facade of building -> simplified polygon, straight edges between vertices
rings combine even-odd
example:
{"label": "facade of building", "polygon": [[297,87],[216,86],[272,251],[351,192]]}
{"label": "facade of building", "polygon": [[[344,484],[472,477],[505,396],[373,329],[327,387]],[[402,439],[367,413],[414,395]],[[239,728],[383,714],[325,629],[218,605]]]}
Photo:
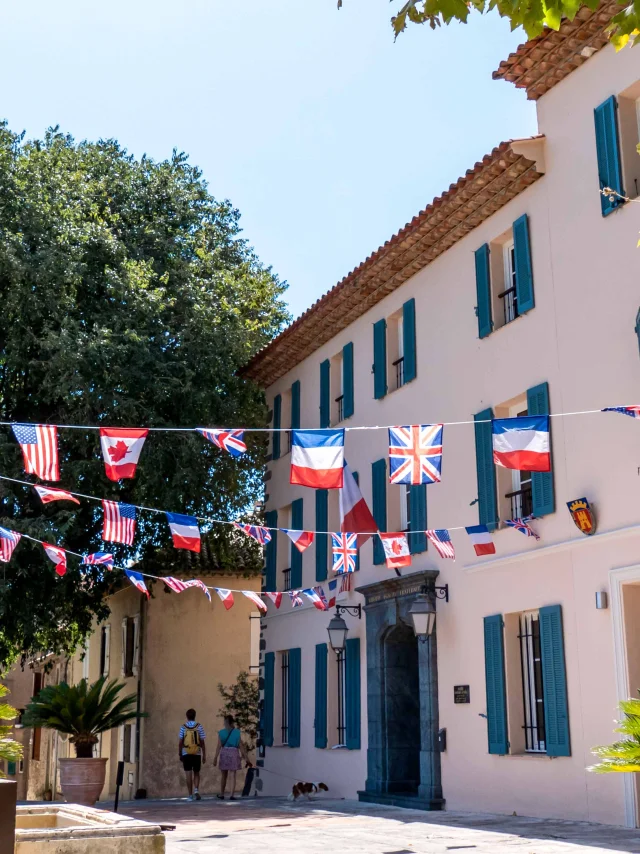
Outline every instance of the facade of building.
{"label": "facade of building", "polygon": [[[442,482],[411,488],[389,483],[387,430],[347,431],[344,452],[381,531],[409,531],[414,563],[399,576],[385,566],[378,543],[362,545],[352,591],[343,593],[339,604],[363,605],[362,617],[347,615],[346,651],[337,657],[328,643],[329,614],[306,606],[273,608],[262,620],[264,693],[262,715],[265,792],[279,795],[291,787],[290,779],[325,781],[333,795],[434,808],[513,813],[638,826],[637,780],[631,775],[596,775],[585,770],[594,760],[590,747],[611,742],[618,701],[640,690],[640,546],[638,420],[598,409],[640,402],[638,205],[599,192],[605,186],[635,198],[639,193],[640,63],[632,49],[616,54],[604,35],[609,6],[525,44],[495,72],[536,98],[540,134],[532,139],[503,142],[305,313],[247,366],[246,373],[264,386],[277,429],[444,423]],[[339,531],[339,493],[289,485],[289,434],[275,432],[266,483],[267,524],[284,528]],[[552,474],[513,471],[492,465],[491,417],[596,411],[551,418]],[[302,556],[282,533],[267,547],[265,590],[327,586],[331,578],[331,546],[321,534]],[[456,529],[483,523],[493,529],[496,554],[478,558],[464,530],[452,531],[456,560],[441,559],[423,533],[427,529]],[[426,643],[417,641],[409,611],[422,587],[433,582],[448,589],[448,601],[438,598],[436,627]],[[566,503],[584,496],[595,511],[597,531],[588,537],[575,525]],[[539,542],[505,525],[504,520],[532,513]]]}
{"label": "facade of building", "polygon": [[[10,690],[9,700],[17,709],[24,709],[33,695],[46,685],[63,681],[73,684],[86,677],[92,683],[102,675],[125,683],[127,693],[137,695],[140,710],[147,713],[137,727],[135,723],[104,734],[94,753],[108,759],[106,782],[100,801],[114,800],[118,762],[124,761],[124,779],[120,799],[131,799],[143,788],[149,797],[183,796],[186,792],[182,770],[177,758],[178,733],[188,707],[194,707],[208,737],[212,759],[217,730],[222,727],[220,684],[233,685],[242,670],[258,675],[259,620],[257,610],[244,596],[236,594],[233,608],[228,612],[213,590],[211,603],[197,587],[177,594],[157,583],[150,600],[128,584],[109,598],[110,617],[91,634],[86,649],[67,661],[42,659],[12,671],[5,681]],[[19,723],[14,736],[24,744],[24,759],[17,766],[4,769],[18,781],[18,799],[31,800],[61,799],[56,759],[75,755],[69,742],[51,732],[22,728]],[[205,584],[259,591],[260,579],[226,575],[205,577]],[[210,761],[202,769],[201,792],[216,791],[220,775]]]}

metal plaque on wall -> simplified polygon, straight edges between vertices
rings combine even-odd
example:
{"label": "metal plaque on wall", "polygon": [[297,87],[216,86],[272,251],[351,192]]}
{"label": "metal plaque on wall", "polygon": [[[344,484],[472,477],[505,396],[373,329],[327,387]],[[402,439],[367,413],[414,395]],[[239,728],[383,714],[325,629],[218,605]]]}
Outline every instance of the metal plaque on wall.
{"label": "metal plaque on wall", "polygon": [[470,685],[455,685],[454,688],[454,704],[466,704],[470,703]]}

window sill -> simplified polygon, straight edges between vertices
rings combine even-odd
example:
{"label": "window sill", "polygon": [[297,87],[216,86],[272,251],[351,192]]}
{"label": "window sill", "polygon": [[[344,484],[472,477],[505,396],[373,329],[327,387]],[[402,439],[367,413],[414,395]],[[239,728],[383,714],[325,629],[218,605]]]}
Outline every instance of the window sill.
{"label": "window sill", "polygon": [[346,744],[337,744],[332,746],[330,749],[333,750],[346,750],[348,749]]}
{"label": "window sill", "polygon": [[506,758],[514,760],[524,760],[529,761],[533,760],[536,761],[553,759],[557,757],[550,757],[547,753],[537,752],[526,752],[522,753],[505,754]]}
{"label": "window sill", "polygon": [[477,340],[486,340],[491,338],[491,336],[495,334],[501,330],[506,328],[510,328],[519,320],[523,319],[529,312],[528,311],[520,314],[512,320],[507,323],[503,323],[499,326],[492,328],[491,333],[483,338]]}

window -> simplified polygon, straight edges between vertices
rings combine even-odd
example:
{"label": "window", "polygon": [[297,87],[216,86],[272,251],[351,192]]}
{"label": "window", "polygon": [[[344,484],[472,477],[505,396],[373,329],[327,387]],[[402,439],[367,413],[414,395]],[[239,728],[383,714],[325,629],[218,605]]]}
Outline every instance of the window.
{"label": "window", "polygon": [[334,426],[344,420],[344,397],[343,374],[343,355],[342,351],[330,359],[330,383],[331,405],[331,425]]}
{"label": "window", "polygon": [[254,612],[250,614],[250,660],[249,671],[256,676],[259,672],[260,662],[260,624],[261,616],[259,612]]}
{"label": "window", "polygon": [[[502,517],[511,519],[527,517],[533,513],[532,481],[532,472],[526,471],[499,469],[498,479],[500,484],[508,484],[508,490],[503,497],[508,500],[502,512]],[[528,415],[525,399],[522,402],[510,408],[509,415],[503,417],[523,417]]]}
{"label": "window", "polygon": [[[281,550],[279,579],[280,585],[277,589],[287,591],[292,589],[292,560],[295,547],[288,536],[286,539],[286,548]],[[278,514],[281,527],[288,529],[292,529],[292,505],[280,509]]]}
{"label": "window", "polygon": [[137,637],[138,617],[128,617],[123,619],[122,624],[122,675],[125,677],[131,677],[137,675],[137,651],[138,641]]}
{"label": "window", "polygon": [[280,653],[281,663],[281,744],[287,745],[289,741],[289,687],[290,683],[289,650]]}
{"label": "window", "polygon": [[504,290],[498,296],[503,302],[503,310],[504,324],[511,322],[518,316],[517,303],[516,278],[515,251],[515,245],[513,239],[509,239],[503,246],[503,278]]}
{"label": "window", "polygon": [[346,712],[345,708],[346,690],[346,653],[344,649],[336,654],[336,673],[337,677],[336,684],[336,704],[337,718],[336,722],[337,738],[337,745],[346,745]]}
{"label": "window", "polygon": [[399,484],[400,516],[400,525],[399,530],[407,533],[410,529],[411,510],[410,512],[410,499],[411,493],[410,486],[406,484]]}
{"label": "window", "polygon": [[416,378],[417,370],[415,299],[412,298],[403,304],[402,308],[393,313],[390,317],[380,320],[373,324],[373,357],[374,399],[384,398],[388,392],[396,390]]}
{"label": "window", "polygon": [[637,147],[640,142],[640,80],[619,95],[618,100],[618,114],[620,130],[620,143],[622,163],[622,174],[624,193],[627,197],[634,198],[640,196],[640,157],[637,151]]}
{"label": "window", "polygon": [[387,320],[387,341],[389,390],[392,391],[398,389],[404,385],[404,339],[403,318],[402,311],[398,311]]}
{"label": "window", "polygon": [[120,761],[123,761],[127,763],[135,763],[135,724],[126,724],[120,727]]}
{"label": "window", "polygon": [[[292,427],[292,396],[290,388],[282,394],[282,424],[288,427]],[[283,438],[284,444],[282,451],[284,455],[288,454],[291,450],[292,438],[291,430],[287,430],[284,434]]]}
{"label": "window", "polygon": [[101,630],[100,664],[100,675],[107,677],[109,676],[110,666],[110,626],[103,626]]}
{"label": "window", "polygon": [[[34,728],[33,733],[31,755],[32,760],[36,761],[40,761],[41,737],[41,728]],[[38,672],[33,674],[33,695],[34,697],[43,689],[43,674]]]}
{"label": "window", "polygon": [[520,614],[519,623],[519,631],[523,700],[523,727],[525,735],[525,752],[546,752],[542,660],[540,637],[540,624],[538,611]]}

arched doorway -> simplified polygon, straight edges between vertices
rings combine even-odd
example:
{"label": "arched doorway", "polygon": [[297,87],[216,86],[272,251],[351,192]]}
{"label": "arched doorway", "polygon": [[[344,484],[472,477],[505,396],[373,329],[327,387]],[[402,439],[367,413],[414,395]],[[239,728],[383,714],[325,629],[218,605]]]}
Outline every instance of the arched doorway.
{"label": "arched doorway", "polygon": [[421,741],[418,642],[412,627],[400,622],[387,631],[382,639],[383,689],[383,729],[386,758],[386,791],[416,795],[420,781],[420,757]]}

